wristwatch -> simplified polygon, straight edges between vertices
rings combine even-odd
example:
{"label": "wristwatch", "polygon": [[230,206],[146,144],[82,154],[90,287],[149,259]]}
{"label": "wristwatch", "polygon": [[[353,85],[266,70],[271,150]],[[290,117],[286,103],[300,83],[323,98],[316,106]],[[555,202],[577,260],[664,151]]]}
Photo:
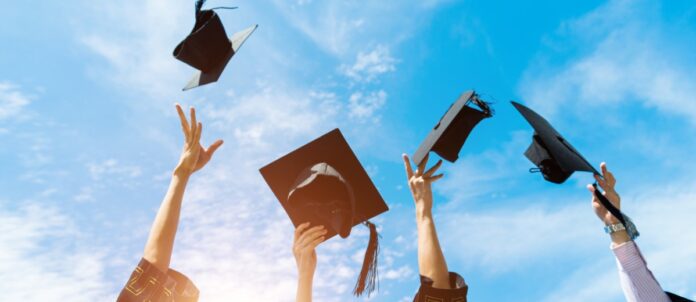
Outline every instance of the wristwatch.
{"label": "wristwatch", "polygon": [[626,230],[625,226],[623,224],[619,223],[615,224],[608,225],[604,227],[605,233],[610,234],[614,233],[619,231]]}
{"label": "wristwatch", "polygon": [[632,241],[640,235],[635,225],[632,221],[627,215],[623,215],[626,224],[619,223],[605,226],[604,229],[607,234],[612,234],[612,233],[625,230]]}

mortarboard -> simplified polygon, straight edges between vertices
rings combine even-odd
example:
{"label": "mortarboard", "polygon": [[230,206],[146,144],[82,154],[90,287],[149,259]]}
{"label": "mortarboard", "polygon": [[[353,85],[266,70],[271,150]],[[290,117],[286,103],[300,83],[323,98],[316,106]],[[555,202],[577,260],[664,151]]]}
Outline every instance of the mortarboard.
{"label": "mortarboard", "polygon": [[[413,157],[414,162],[419,165],[430,151],[433,151],[443,158],[450,162],[455,162],[458,158],[458,154],[470,133],[473,129],[481,120],[492,116],[492,112],[487,103],[480,99],[478,95],[473,90],[462,93],[458,99],[453,103],[418,148]],[[480,108],[480,110],[467,106],[472,103]]]}
{"label": "mortarboard", "polygon": [[[544,178],[548,181],[559,184],[564,182],[576,171],[583,171],[590,172],[601,177],[602,175],[559,133],[555,130],[547,120],[540,115],[529,108],[516,102],[512,101],[512,104],[535,130],[531,144],[524,154],[537,168],[530,169],[530,172],[541,172]],[[632,238],[639,236],[633,223],[602,194],[595,183],[595,196],[599,199],[603,206],[625,226]]]}
{"label": "mortarboard", "polygon": [[691,300],[677,295],[670,292],[665,292],[672,302],[695,302]]}
{"label": "mortarboard", "polygon": [[368,295],[374,290],[377,279],[378,236],[375,225],[367,220],[389,210],[380,194],[338,128],[327,133],[265,166],[260,169],[261,174],[287,213],[295,227],[305,222],[309,222],[313,225],[323,225],[327,228],[326,240],[337,234],[344,238],[349,236],[353,226],[363,223],[370,228],[370,238],[362,269],[354,291],[358,297],[367,289]]}
{"label": "mortarboard", "polygon": [[[205,0],[197,0],[195,5],[196,21],[192,30],[186,38],[177,45],[173,52],[173,56],[179,60],[199,70],[183,89],[184,91],[217,81],[229,61],[236,53],[245,41],[259,25],[253,25],[241,31],[234,33],[229,39],[227,36],[219,16],[213,9],[202,9]],[[218,7],[232,9],[237,7]]]}

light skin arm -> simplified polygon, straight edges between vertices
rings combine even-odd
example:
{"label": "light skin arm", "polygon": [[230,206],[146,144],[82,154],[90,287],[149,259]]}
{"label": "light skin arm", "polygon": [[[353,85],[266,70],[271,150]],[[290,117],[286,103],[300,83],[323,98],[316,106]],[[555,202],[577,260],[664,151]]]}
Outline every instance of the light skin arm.
{"label": "light skin arm", "polygon": [[425,170],[428,158],[427,156],[414,173],[409,158],[406,154],[402,154],[403,158],[409,185],[415,203],[416,213],[416,219],[418,235],[418,262],[420,274],[433,280],[433,287],[443,289],[450,289],[449,273],[445,258],[441,249],[436,230],[432,214],[433,197],[431,187],[432,183],[443,177],[443,174],[433,175],[442,164],[441,160],[434,166],[428,170]]}
{"label": "light skin arm", "polygon": [[200,140],[203,125],[197,121],[194,107],[190,107],[191,122],[188,121],[180,105],[176,103],[176,109],[178,113],[185,139],[184,147],[179,162],[173,172],[169,187],[156,216],[145,247],[143,258],[150,262],[161,271],[167,272],[170,264],[174,241],[179,221],[182,201],[187,183],[191,175],[205,166],[210,160],[215,151],[222,145],[223,140],[217,140],[206,149],[202,148]]}
{"label": "light skin arm", "polygon": [[[604,162],[600,164],[602,177],[595,175],[594,177],[598,184],[604,191],[603,195],[618,209],[620,209],[620,197],[615,190],[616,180],[613,174],[607,168]],[[587,188],[592,194],[592,205],[595,213],[602,222],[606,225],[610,225],[619,223],[619,220],[615,217],[605,208],[594,194],[595,189],[592,185],[588,185]],[[631,240],[630,238],[625,230],[618,231],[611,234],[611,239],[613,246],[617,246]]]}
{"label": "light skin arm", "polygon": [[294,235],[293,250],[293,254],[295,258],[298,270],[298,284],[296,298],[296,302],[312,302],[312,292],[313,276],[316,269],[317,258],[315,249],[319,244],[325,240],[326,230],[324,226],[316,226],[310,228],[309,222],[299,225],[296,229]]}

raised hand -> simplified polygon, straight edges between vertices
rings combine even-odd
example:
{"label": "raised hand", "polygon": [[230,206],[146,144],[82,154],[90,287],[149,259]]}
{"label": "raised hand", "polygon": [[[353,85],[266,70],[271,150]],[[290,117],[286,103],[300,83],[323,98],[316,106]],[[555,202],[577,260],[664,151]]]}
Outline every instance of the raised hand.
{"label": "raised hand", "polygon": [[[620,209],[620,197],[614,188],[616,183],[616,180],[613,174],[607,169],[606,164],[604,162],[600,164],[602,178],[597,175],[594,176],[598,184],[604,191],[603,195],[618,209]],[[587,188],[592,194],[592,204],[594,211],[600,220],[601,220],[607,225],[616,224],[620,221],[610,213],[600,202],[594,193],[595,189],[592,185],[588,185]]]}
{"label": "raised hand", "polygon": [[309,228],[310,224],[309,222],[299,225],[295,230],[293,246],[293,252],[300,275],[307,275],[305,274],[313,275],[316,268],[317,259],[315,249],[325,238],[324,236],[327,232],[324,226],[316,226]]}
{"label": "raised hand", "polygon": [[404,161],[409,186],[417,208],[429,211],[432,209],[433,200],[431,184],[443,177],[443,174],[432,175],[438,170],[442,163],[441,159],[432,167],[425,172],[425,169],[427,165],[428,157],[427,155],[414,173],[412,169],[409,157],[404,153],[402,157]]}
{"label": "raised hand", "polygon": [[175,104],[180,119],[183,133],[184,133],[185,141],[184,147],[178,164],[175,170],[175,173],[182,173],[188,176],[204,167],[210,160],[215,152],[223,143],[223,141],[218,139],[206,149],[203,149],[200,143],[200,139],[202,131],[202,124],[196,120],[196,115],[195,108],[191,107],[190,112],[191,119],[190,124],[187,119],[180,105]]}

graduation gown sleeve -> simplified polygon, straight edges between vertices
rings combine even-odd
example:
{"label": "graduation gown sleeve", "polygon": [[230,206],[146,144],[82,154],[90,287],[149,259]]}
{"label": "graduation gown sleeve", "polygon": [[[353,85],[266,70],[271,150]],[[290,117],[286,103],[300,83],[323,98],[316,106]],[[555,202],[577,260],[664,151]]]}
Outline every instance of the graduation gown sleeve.
{"label": "graduation gown sleeve", "polygon": [[452,272],[449,273],[450,281],[450,285],[451,289],[440,289],[432,287],[433,281],[429,278],[421,276],[421,285],[414,299],[414,302],[467,302],[467,297],[468,287],[463,278],[459,274]]}
{"label": "graduation gown sleeve", "polygon": [[128,281],[122,290],[116,302],[194,302],[198,301],[199,291],[192,281],[184,275],[173,269],[169,269],[166,273],[161,271],[145,259],[141,260],[132,273]]}

